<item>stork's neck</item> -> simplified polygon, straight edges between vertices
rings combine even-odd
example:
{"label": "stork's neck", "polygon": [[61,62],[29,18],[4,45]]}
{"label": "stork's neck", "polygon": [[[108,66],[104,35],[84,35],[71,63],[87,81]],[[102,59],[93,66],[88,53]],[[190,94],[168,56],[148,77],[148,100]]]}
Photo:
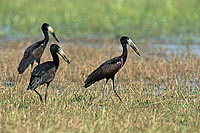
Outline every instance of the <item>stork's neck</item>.
{"label": "stork's neck", "polygon": [[51,51],[51,52],[53,59],[53,63],[55,64],[56,68],[57,71],[59,64],[59,58],[57,54],[58,53],[55,53]]}
{"label": "stork's neck", "polygon": [[122,44],[123,50],[123,52],[121,56],[123,60],[123,62],[125,62],[127,58],[127,45],[126,44]]}
{"label": "stork's neck", "polygon": [[48,44],[49,38],[48,31],[44,30],[43,29],[44,38],[43,42],[44,40],[44,45],[46,48],[47,42]]}

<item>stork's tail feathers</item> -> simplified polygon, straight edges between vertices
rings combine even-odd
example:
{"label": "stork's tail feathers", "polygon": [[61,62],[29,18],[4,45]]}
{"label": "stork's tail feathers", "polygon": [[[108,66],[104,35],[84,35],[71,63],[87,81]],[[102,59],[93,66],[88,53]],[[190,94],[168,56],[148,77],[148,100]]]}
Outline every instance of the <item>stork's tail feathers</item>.
{"label": "stork's tail feathers", "polygon": [[90,82],[86,80],[85,83],[84,87],[86,88],[95,83],[95,81]]}
{"label": "stork's tail feathers", "polygon": [[95,74],[93,73],[91,73],[87,78],[84,83],[85,83],[84,87],[86,88],[95,83],[96,82],[95,78]]}
{"label": "stork's tail feathers", "polygon": [[24,57],[20,62],[18,69],[19,74],[22,74],[29,65],[31,64],[30,59],[29,57]]}
{"label": "stork's tail feathers", "polygon": [[32,78],[31,76],[30,82],[27,88],[27,90],[35,90],[38,86],[40,83],[40,79],[38,78]]}

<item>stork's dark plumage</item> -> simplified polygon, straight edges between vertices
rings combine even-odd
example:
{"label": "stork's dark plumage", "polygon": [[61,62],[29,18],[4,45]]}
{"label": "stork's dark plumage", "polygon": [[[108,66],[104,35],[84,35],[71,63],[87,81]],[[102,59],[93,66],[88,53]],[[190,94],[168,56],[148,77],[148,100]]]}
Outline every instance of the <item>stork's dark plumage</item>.
{"label": "stork's dark plumage", "polygon": [[52,44],[50,48],[50,52],[51,52],[53,59],[53,61],[48,61],[43,63],[36,66],[31,74],[30,82],[28,86],[27,90],[32,90],[36,92],[39,96],[40,97],[40,101],[42,102],[42,98],[40,94],[36,91],[36,89],[39,85],[46,84],[47,84],[45,96],[45,101],[46,103],[47,93],[47,89],[50,83],[54,78],[59,65],[59,59],[57,53],[61,55],[66,62],[70,64],[70,62],[67,58],[63,51],[62,51],[58,45],[54,44]]}
{"label": "stork's dark plumage", "polygon": [[48,30],[50,32],[57,42],[59,42],[59,41],[56,36],[54,32],[54,31],[51,26],[48,25],[50,24],[44,23],[41,28],[43,32],[44,36],[44,39],[35,43],[31,45],[25,50],[24,55],[22,59],[19,64],[18,70],[19,74],[22,74],[29,65],[31,64],[31,70],[32,72],[32,68],[35,60],[39,65],[40,63],[40,59],[49,40]]}
{"label": "stork's dark plumage", "polygon": [[[95,70],[89,75],[85,81],[85,83],[84,87],[86,88],[98,81],[102,79],[106,78],[106,85],[109,79],[112,79],[113,83],[113,90],[117,96],[120,100],[122,102],[121,98],[120,97],[117,93],[114,86],[114,78],[116,73],[122,68],[126,61],[127,57],[127,44],[132,47],[133,50],[140,56],[139,50],[138,50],[136,46],[130,38],[126,36],[122,36],[120,39],[121,44],[123,48],[123,52],[122,55],[111,59],[107,61],[102,64]],[[104,91],[103,96],[104,98],[105,89],[104,87]]]}

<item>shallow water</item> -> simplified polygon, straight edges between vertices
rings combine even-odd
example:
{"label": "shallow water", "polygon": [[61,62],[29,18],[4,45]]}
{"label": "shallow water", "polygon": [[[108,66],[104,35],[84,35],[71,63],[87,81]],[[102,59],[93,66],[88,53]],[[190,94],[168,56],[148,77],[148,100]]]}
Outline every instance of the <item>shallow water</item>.
{"label": "shallow water", "polygon": [[151,44],[152,49],[162,49],[166,50],[167,53],[173,53],[174,55],[178,55],[180,53],[187,53],[190,52],[188,53],[198,54],[196,55],[200,56],[200,45],[196,44],[185,45],[177,44]]}

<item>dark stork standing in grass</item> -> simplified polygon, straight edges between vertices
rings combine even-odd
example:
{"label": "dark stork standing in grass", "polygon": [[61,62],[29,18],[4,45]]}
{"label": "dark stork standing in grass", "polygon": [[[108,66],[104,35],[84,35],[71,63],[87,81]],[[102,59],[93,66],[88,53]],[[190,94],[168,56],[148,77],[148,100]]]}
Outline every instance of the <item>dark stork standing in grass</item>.
{"label": "dark stork standing in grass", "polygon": [[43,32],[44,35],[44,39],[35,43],[31,45],[25,50],[24,55],[22,59],[19,64],[18,70],[19,74],[22,74],[29,65],[31,64],[31,72],[33,67],[34,61],[36,61],[39,65],[40,63],[40,59],[49,40],[48,30],[53,37],[54,37],[57,42],[59,42],[59,41],[55,34],[53,29],[49,24],[45,23],[44,22],[41,28]]}
{"label": "dark stork standing in grass", "polygon": [[84,87],[86,88],[98,81],[102,79],[106,78],[106,82],[103,94],[103,100],[104,98],[104,94],[106,89],[106,85],[109,79],[112,79],[113,85],[113,90],[114,92],[120,100],[122,102],[121,98],[120,97],[117,93],[114,86],[114,78],[116,73],[122,68],[126,61],[127,57],[127,44],[132,47],[133,50],[140,56],[139,50],[138,50],[136,46],[131,39],[127,36],[122,36],[120,39],[121,44],[123,48],[123,52],[122,55],[119,56],[111,59],[107,61],[106,61],[102,64],[95,70],[89,75],[85,81],[85,83]]}
{"label": "dark stork standing in grass", "polygon": [[50,51],[53,58],[53,61],[48,61],[38,65],[35,67],[31,74],[30,82],[28,86],[27,90],[32,90],[36,92],[39,96],[40,97],[40,101],[42,102],[42,98],[40,94],[36,91],[36,89],[39,85],[46,84],[47,84],[45,95],[45,101],[46,103],[47,95],[47,89],[50,83],[54,78],[59,65],[59,59],[57,53],[62,56],[62,57],[66,62],[70,64],[70,62],[67,58],[65,54],[57,44],[52,44],[50,47]]}

